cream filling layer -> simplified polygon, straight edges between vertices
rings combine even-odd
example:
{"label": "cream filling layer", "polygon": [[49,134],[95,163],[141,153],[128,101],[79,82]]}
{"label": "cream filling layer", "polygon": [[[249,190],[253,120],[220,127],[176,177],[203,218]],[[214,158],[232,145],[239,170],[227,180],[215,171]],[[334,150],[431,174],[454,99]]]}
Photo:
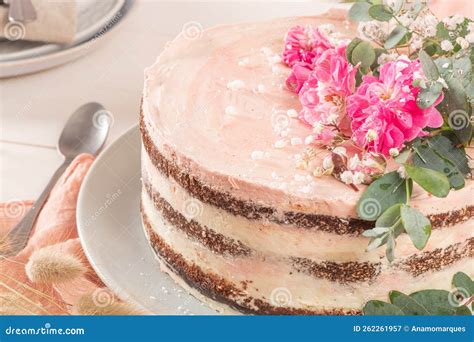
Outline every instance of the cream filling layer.
{"label": "cream filling layer", "polygon": [[[203,203],[189,195],[187,191],[177,184],[174,180],[163,175],[151,162],[145,151],[142,152],[142,166],[145,177],[160,194],[175,210],[216,232],[230,238],[241,242],[262,255],[289,256],[311,259],[317,261],[328,261],[347,262],[352,261],[381,263],[387,268],[389,264],[384,256],[384,248],[380,248],[370,252],[366,251],[369,239],[363,236],[341,235],[325,232],[300,228],[255,220],[250,220],[243,217],[233,215],[222,209]],[[472,228],[474,224],[474,219],[449,227],[434,230],[423,252],[429,251],[439,248],[445,248],[457,243],[462,243],[474,236]],[[406,233],[397,238],[396,258],[405,258],[419,253]]]}
{"label": "cream filling layer", "polygon": [[[287,297],[286,305],[295,308],[307,309],[336,308],[351,308],[360,309],[365,302],[370,299],[376,299],[387,300],[387,294],[389,290],[396,289],[405,293],[409,293],[428,288],[433,288],[451,290],[450,280],[455,272],[460,271],[472,270],[472,258],[463,259],[440,271],[430,272],[416,278],[401,269],[392,268],[383,270],[374,281],[358,283],[342,284],[296,272],[286,260],[279,258],[266,258],[258,255],[251,257],[225,257],[214,253],[197,242],[190,239],[183,233],[162,218],[145,191],[142,194],[143,209],[154,231],[190,264],[198,266],[205,272],[212,273],[220,276],[244,291],[245,295],[241,298],[235,298],[236,302],[242,304],[247,296],[270,303],[281,303],[281,300],[274,297],[279,293]],[[242,288],[241,282],[248,282],[246,289]]]}

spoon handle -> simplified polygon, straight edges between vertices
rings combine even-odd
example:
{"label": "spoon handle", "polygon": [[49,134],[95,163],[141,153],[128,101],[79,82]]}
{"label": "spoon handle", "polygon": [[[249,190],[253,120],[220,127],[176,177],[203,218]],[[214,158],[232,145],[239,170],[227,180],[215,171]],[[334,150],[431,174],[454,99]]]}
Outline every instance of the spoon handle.
{"label": "spoon handle", "polygon": [[30,209],[18,224],[13,227],[6,237],[7,250],[2,256],[10,256],[18,254],[26,245],[37,217],[48,197],[52,189],[66,169],[72,161],[72,159],[66,158],[60,167],[57,169],[47,185],[41,194]]}

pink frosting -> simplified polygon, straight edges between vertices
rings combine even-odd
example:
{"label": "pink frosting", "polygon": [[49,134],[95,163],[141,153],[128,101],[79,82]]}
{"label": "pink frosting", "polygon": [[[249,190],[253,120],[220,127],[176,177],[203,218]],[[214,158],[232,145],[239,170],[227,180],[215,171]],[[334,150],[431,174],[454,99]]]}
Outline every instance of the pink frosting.
{"label": "pink frosting", "polygon": [[[342,26],[343,17],[331,18],[303,17],[278,19],[265,22],[223,26],[205,30],[199,38],[192,39],[181,33],[166,49],[155,64],[146,70],[143,109],[147,126],[156,144],[165,155],[176,158],[177,162],[208,183],[223,191],[231,192],[238,197],[288,210],[343,216],[355,216],[355,205],[363,190],[357,192],[331,177],[314,178],[309,172],[296,168],[296,155],[302,153],[305,145],[300,143],[313,131],[298,119],[286,115],[288,110],[301,111],[299,98],[284,85],[291,71],[285,64],[277,59],[284,47],[284,37],[289,28],[298,25],[333,23],[343,32],[348,33]],[[467,188],[450,194],[452,201],[434,199],[419,191],[413,204],[426,212],[445,211],[451,207],[463,207],[474,202],[468,192],[472,190],[472,182],[468,182]],[[278,132],[281,125],[288,126],[287,137],[282,137]],[[277,148],[275,142],[284,139],[286,144]],[[322,150],[317,153],[317,158],[326,156],[326,152]]]}

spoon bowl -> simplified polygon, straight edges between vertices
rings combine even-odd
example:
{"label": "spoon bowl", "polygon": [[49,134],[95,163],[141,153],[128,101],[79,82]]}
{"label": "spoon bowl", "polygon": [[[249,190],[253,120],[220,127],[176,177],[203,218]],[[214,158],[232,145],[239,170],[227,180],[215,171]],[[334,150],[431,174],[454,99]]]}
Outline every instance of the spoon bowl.
{"label": "spoon bowl", "polygon": [[59,152],[68,159],[76,156],[82,153],[87,153],[95,155],[101,150],[105,143],[112,120],[112,116],[100,103],[91,102],[79,107],[69,118],[59,138],[58,147]]}

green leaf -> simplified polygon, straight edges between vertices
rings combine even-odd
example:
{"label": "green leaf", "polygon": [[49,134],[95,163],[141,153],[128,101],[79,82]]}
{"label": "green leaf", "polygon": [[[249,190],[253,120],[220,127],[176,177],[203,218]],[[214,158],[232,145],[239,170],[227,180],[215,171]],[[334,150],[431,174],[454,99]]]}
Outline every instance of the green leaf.
{"label": "green leaf", "polygon": [[435,81],[439,79],[440,75],[439,71],[436,65],[433,60],[425,51],[421,50],[419,53],[419,58],[421,62],[422,68],[425,75],[429,80]]}
{"label": "green leaf", "polygon": [[438,82],[431,82],[428,86],[420,91],[417,98],[417,103],[418,107],[422,109],[426,109],[432,106],[440,96],[443,88],[442,84]]}
{"label": "green leaf", "polygon": [[350,9],[348,14],[350,19],[357,22],[362,21],[369,21],[373,19],[370,16],[368,11],[371,6],[369,3],[365,2],[355,2]]}
{"label": "green leaf", "polygon": [[444,112],[448,114],[448,123],[460,141],[465,144],[471,140],[472,134],[472,124],[470,118],[470,113],[472,109],[469,103],[465,88],[459,79],[454,74],[453,77],[447,78],[448,91],[446,92],[446,96],[443,102],[444,106]]}
{"label": "green leaf", "polygon": [[382,4],[380,5],[374,5],[370,7],[368,12],[371,17],[376,20],[381,21],[388,21],[393,18],[393,16],[392,9],[386,5]]}
{"label": "green leaf", "polygon": [[411,297],[401,292],[397,291],[392,291],[389,293],[389,297],[392,304],[395,305],[401,309],[405,315],[429,315],[429,312],[424,307]]}
{"label": "green leaf", "polygon": [[393,315],[396,316],[403,315],[403,311],[395,305],[378,300],[372,300],[367,302],[363,308],[363,311],[364,315],[374,315],[389,316]]}
{"label": "green leaf", "polygon": [[352,60],[352,53],[355,47],[363,41],[361,39],[356,37],[350,42],[346,49],[346,55],[347,59],[351,64],[355,65],[358,63],[353,63]]}
{"label": "green leaf", "polygon": [[474,281],[466,274],[462,272],[457,272],[454,276],[452,282],[453,286],[459,289],[467,290],[466,291],[469,296],[470,296],[474,295]]}
{"label": "green leaf", "polygon": [[399,175],[397,171],[393,171],[376,180],[368,187],[359,200],[357,204],[357,213],[362,219],[370,221],[375,221],[382,213],[395,204],[400,203],[405,203],[407,195],[411,194],[411,183],[408,182],[409,186],[407,186],[407,182],[402,178]]}
{"label": "green leaf", "polygon": [[400,218],[400,211],[402,204],[395,204],[383,212],[380,216],[376,221],[376,227],[377,227],[384,228],[382,227],[389,228],[393,227],[396,225]]}
{"label": "green leaf", "polygon": [[418,303],[422,305],[433,315],[453,315],[466,314],[464,309],[458,310],[456,309],[460,309],[451,305],[449,298],[449,292],[445,290],[422,290],[417,292],[410,294],[410,297],[417,301]]}
{"label": "green leaf", "polygon": [[449,139],[443,136],[439,135],[422,141],[418,141],[413,144],[414,153],[412,159],[413,165],[430,169],[443,173],[448,177],[452,189],[459,189],[464,187],[465,182],[464,178],[470,171],[467,158],[464,149],[455,147]]}
{"label": "green leaf", "polygon": [[385,49],[391,49],[397,46],[404,38],[408,31],[404,26],[398,25],[392,31],[389,35],[384,44]]}
{"label": "green leaf", "polygon": [[363,68],[369,68],[375,60],[376,56],[375,51],[371,44],[365,41],[358,43],[352,51],[351,60],[352,64],[357,65],[359,62]]}
{"label": "green leaf", "polygon": [[[470,310],[466,305],[457,306],[457,302],[453,302],[453,292],[449,292],[445,290],[428,289],[415,292],[408,296],[399,291],[390,291],[389,295],[390,303],[386,303],[379,300],[372,300],[367,302],[363,309],[363,315],[452,315],[472,315]],[[469,276],[461,272],[459,272],[454,275],[452,283],[459,289],[469,292],[474,291],[474,285]]]}
{"label": "green leaf", "polygon": [[446,175],[437,171],[427,168],[413,166],[406,164],[405,169],[408,175],[425,190],[430,193],[437,197],[445,197],[449,194],[450,188],[450,183]]}
{"label": "green leaf", "polygon": [[400,212],[403,226],[416,248],[420,250],[424,248],[431,234],[431,224],[428,218],[425,217],[422,213],[415,209],[407,205],[402,205]]}

